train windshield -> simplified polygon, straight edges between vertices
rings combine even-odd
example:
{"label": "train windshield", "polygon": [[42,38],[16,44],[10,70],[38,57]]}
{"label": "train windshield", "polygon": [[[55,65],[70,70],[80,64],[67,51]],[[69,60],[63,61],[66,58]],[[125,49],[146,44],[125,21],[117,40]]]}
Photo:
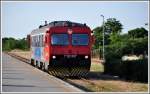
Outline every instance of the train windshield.
{"label": "train windshield", "polygon": [[88,45],[89,39],[88,34],[72,34],[72,45],[78,46],[79,45]]}
{"label": "train windshield", "polygon": [[69,39],[68,34],[53,34],[51,38],[51,44],[54,45],[68,45],[69,43]]}

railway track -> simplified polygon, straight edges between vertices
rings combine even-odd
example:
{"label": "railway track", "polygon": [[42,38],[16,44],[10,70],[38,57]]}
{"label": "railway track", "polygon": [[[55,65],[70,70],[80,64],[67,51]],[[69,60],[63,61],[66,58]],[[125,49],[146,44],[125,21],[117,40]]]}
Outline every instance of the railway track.
{"label": "railway track", "polygon": [[[83,82],[90,83],[88,84],[99,86],[90,80],[91,79],[80,77],[67,77],[69,76],[65,77],[60,77],[54,76],[60,79],[73,85],[85,91],[91,92],[91,90],[79,85],[78,83],[74,82],[74,79],[79,80]],[[7,52],[4,52],[7,54],[11,56],[24,62],[32,66],[29,62],[31,61],[28,59],[15,54]],[[42,72],[43,71],[45,70],[41,70],[39,67],[38,70],[39,68]],[[47,73],[49,74],[48,71]]]}

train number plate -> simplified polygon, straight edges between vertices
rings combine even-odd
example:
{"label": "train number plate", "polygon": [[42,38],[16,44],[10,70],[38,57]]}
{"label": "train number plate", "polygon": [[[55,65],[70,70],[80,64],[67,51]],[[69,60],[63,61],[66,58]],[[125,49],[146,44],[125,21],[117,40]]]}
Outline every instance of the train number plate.
{"label": "train number plate", "polygon": [[64,55],[64,57],[71,58],[76,58],[77,55]]}

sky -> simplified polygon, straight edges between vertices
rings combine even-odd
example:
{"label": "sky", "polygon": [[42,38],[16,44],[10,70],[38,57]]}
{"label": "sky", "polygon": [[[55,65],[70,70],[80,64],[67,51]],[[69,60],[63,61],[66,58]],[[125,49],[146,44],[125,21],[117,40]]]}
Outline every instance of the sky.
{"label": "sky", "polygon": [[27,36],[33,29],[38,28],[39,25],[44,24],[45,19],[49,22],[57,20],[67,20],[81,23],[85,23],[92,29],[93,29],[98,26],[101,26],[103,21],[101,16],[99,15],[104,15],[106,22],[106,19],[111,18],[115,18],[121,22],[123,26],[123,28],[122,32],[125,33],[129,30],[142,27],[148,29],[148,26],[145,26],[145,23],[148,23],[148,2],[144,1],[145,2],[128,2],[121,2],[95,1],[94,2],[90,1],[62,1],[54,1],[46,2],[38,1],[34,2],[34,1],[30,2],[20,1],[22,2],[17,1],[15,2],[2,2],[1,10],[1,17],[2,21],[1,22],[2,27],[1,34],[2,32],[2,37],[7,37],[22,38]]}

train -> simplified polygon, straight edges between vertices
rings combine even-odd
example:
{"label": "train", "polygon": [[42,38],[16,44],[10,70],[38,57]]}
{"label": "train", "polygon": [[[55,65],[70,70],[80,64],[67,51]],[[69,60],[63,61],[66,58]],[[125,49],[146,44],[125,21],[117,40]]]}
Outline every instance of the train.
{"label": "train", "polygon": [[75,22],[67,21],[54,21],[49,23],[48,24],[46,20],[44,25],[40,25],[37,29],[32,30],[32,31],[27,37],[29,43],[31,54],[30,64],[48,72],[50,74],[56,76],[85,76],[89,73],[91,64],[91,54],[92,44],[94,43],[94,39],[93,32],[84,22],[84,24]]}

